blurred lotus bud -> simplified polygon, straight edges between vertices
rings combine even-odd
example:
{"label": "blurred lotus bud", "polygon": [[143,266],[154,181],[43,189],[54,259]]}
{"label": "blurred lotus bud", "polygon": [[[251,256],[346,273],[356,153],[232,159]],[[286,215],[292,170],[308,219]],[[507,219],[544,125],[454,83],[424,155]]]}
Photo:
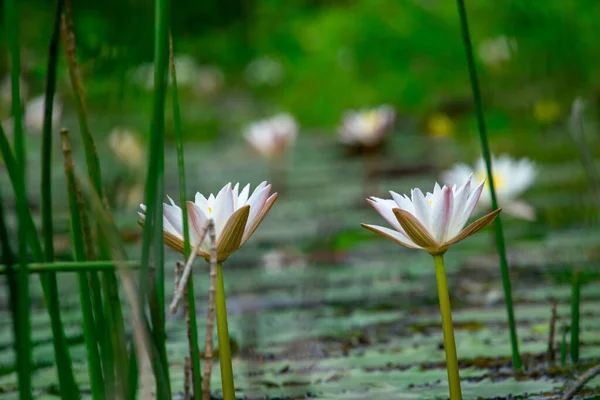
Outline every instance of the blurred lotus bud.
{"label": "blurred lotus bud", "polygon": [[139,136],[136,132],[129,128],[121,127],[115,127],[111,132],[108,139],[109,145],[115,156],[119,160],[130,168],[135,169],[143,166],[145,158],[145,151],[139,139]]}

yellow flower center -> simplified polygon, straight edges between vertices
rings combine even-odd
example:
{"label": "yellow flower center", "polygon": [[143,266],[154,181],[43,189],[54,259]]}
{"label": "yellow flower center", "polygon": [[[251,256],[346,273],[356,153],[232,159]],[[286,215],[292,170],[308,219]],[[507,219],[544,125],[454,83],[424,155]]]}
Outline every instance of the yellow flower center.
{"label": "yellow flower center", "polygon": [[556,121],[560,118],[561,112],[561,107],[556,101],[552,100],[541,100],[535,104],[534,109],[534,116],[538,122],[545,123],[552,123]]}
{"label": "yellow flower center", "polygon": [[213,208],[210,206],[208,206],[208,212],[211,213],[213,212]]}
{"label": "yellow flower center", "polygon": [[[506,181],[505,177],[502,175],[496,173],[492,173],[492,177],[495,189],[500,189],[505,186]],[[476,178],[478,182],[480,182],[484,179],[487,179],[487,174],[485,172],[477,174]],[[486,180],[485,187],[486,189],[489,188],[489,180]]]}
{"label": "yellow flower center", "polygon": [[365,113],[364,119],[366,123],[367,126],[372,130],[376,129],[379,121],[378,114],[377,112],[373,111],[369,111]]}

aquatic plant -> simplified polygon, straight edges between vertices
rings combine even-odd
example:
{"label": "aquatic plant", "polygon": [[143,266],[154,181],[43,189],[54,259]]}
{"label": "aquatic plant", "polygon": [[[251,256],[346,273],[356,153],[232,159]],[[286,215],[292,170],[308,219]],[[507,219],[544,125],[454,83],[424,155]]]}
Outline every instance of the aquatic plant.
{"label": "aquatic plant", "polygon": [[[531,160],[524,158],[517,160],[512,158],[508,155],[502,155],[496,158],[492,154],[493,181],[499,206],[507,213],[515,217],[527,220],[534,220],[536,216],[535,209],[529,204],[517,198],[533,185],[537,173],[535,165]],[[473,167],[463,163],[457,164],[450,169],[442,173],[442,178],[446,184],[457,184],[467,179],[470,175],[474,175],[478,181],[486,178],[486,165],[484,159],[480,158]],[[488,181],[478,204],[482,208],[491,209],[491,198]]]}
{"label": "aquatic plant", "polygon": [[384,105],[370,109],[348,110],[344,115],[340,126],[338,130],[339,134],[339,140],[344,144],[352,146],[369,147],[373,147],[379,145],[383,140],[395,122],[395,110],[389,105]]}
{"label": "aquatic plant", "polygon": [[[471,89],[476,116],[482,156],[485,161],[491,204],[493,210],[498,209],[498,205],[495,187],[494,177],[492,167],[492,160],[488,140],[482,98],[474,58],[472,42],[470,34],[466,8],[463,0],[457,0],[457,5],[461,30],[465,51]],[[521,364],[512,297],[512,290],[504,240],[504,235],[501,218],[495,218],[495,235],[497,251],[499,256],[503,288],[507,313],[512,354],[513,368],[517,370],[521,368]]]}
{"label": "aquatic plant", "polygon": [[281,113],[272,117],[252,123],[245,130],[243,135],[250,147],[256,152],[262,156],[269,159],[280,157],[294,145],[298,132],[298,124],[291,114],[287,113]]}
{"label": "aquatic plant", "polygon": [[[188,201],[186,205],[190,230],[190,243],[193,247],[192,256],[200,256],[210,263],[211,257],[211,238],[206,235],[207,227],[214,222],[217,269],[216,303],[217,326],[219,341],[219,352],[223,393],[225,400],[235,399],[226,306],[222,263],[245,243],[257,228],[277,199],[277,192],[270,195],[271,187],[267,182],[261,182],[250,195],[249,183],[240,192],[238,183],[233,188],[230,182],[215,195],[211,193],[207,198],[198,191],[194,202]],[[164,241],[170,247],[179,252],[184,253],[184,238],[182,209],[169,198],[170,204],[163,204]],[[140,224],[145,224],[147,207],[141,204]],[[172,303],[172,307],[178,303],[183,291],[178,291]],[[186,270],[181,279],[183,285],[187,284]]]}
{"label": "aquatic plant", "polygon": [[453,400],[462,398],[450,303],[443,255],[449,247],[486,228],[500,212],[500,208],[464,227],[476,206],[484,186],[484,181],[473,189],[471,176],[462,186],[446,186],[441,187],[436,183],[433,192],[424,194],[418,188],[411,190],[411,197],[391,191],[392,199],[369,198],[369,203],[392,225],[393,229],[375,225],[360,224],[365,228],[408,248],[424,250],[433,255],[438,285],[438,292],[450,391],[450,398]]}

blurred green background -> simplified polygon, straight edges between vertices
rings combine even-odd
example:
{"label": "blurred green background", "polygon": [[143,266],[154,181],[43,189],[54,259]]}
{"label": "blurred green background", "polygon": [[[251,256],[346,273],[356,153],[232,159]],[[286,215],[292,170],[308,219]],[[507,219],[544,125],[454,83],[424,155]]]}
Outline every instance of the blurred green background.
{"label": "blurred green background", "polygon": [[[463,47],[455,2],[446,0],[359,0],[355,1],[209,0],[202,2],[183,0],[174,2],[172,17],[182,96],[187,139],[205,140],[269,113],[285,109],[296,116],[303,127],[334,128],[347,108],[391,103],[402,117],[417,121],[425,132],[450,120],[456,135],[470,135],[475,126]],[[600,15],[600,2],[593,0],[468,0],[467,6],[491,134],[536,132],[537,127],[550,125],[566,115],[575,95],[595,101],[598,96],[600,59],[596,41]],[[153,13],[152,2],[145,0],[109,0],[73,2],[78,51],[92,111],[125,116],[140,115],[139,129],[148,130],[144,116],[150,112],[150,92],[146,86],[151,77]],[[43,0],[21,0],[20,6],[24,73],[30,94],[42,93],[54,2]],[[65,64],[61,66],[59,90],[69,102],[69,89]],[[8,65],[5,56],[0,64],[1,77],[7,76]],[[8,104],[2,104],[2,117],[8,115]]]}

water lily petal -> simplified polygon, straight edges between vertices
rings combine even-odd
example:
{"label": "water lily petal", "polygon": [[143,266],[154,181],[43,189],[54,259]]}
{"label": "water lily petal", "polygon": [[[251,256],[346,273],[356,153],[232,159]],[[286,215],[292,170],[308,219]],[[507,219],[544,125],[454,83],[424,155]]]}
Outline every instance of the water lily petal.
{"label": "water lily petal", "polygon": [[445,246],[449,246],[455,244],[476,233],[480,231],[486,227],[491,224],[501,211],[503,209],[498,209],[480,218],[472,223],[461,231],[457,236],[445,243]]}
{"label": "water lily petal", "polygon": [[[430,232],[438,244],[445,241],[451,219],[453,208],[453,204],[454,196],[450,187],[444,185],[444,188],[439,191],[436,199],[434,200],[432,214],[430,224]],[[435,185],[439,188],[439,185]]]}
{"label": "water lily petal", "polygon": [[[187,201],[186,205],[188,213],[189,225],[190,243],[193,248],[199,242],[202,232],[208,221],[207,217],[199,206],[193,202]],[[205,238],[203,245],[208,242]]]}
{"label": "water lily petal", "polygon": [[393,211],[408,237],[417,245],[425,249],[436,248],[438,245],[425,226],[412,214],[404,210],[396,209],[393,210]]}
{"label": "water lily petal", "polygon": [[393,212],[393,208],[397,208],[396,202],[392,200],[388,200],[372,197],[367,200],[371,206],[377,210],[383,217],[389,223],[397,230],[403,231],[402,227],[398,222]]}
{"label": "water lily petal", "polygon": [[[251,221],[249,216],[242,243],[243,245],[248,239],[254,232],[265,217],[278,197],[278,193],[273,193],[265,202],[260,211],[258,215]],[[250,211],[252,212],[252,206]]]}
{"label": "water lily petal", "polygon": [[424,227],[429,227],[430,215],[430,206],[428,202],[420,189],[417,188],[412,190],[411,196],[414,209],[414,215]]}
{"label": "water lily petal", "polygon": [[245,205],[232,214],[217,241],[217,257],[219,262],[223,261],[240,247],[245,228],[250,210],[250,206]]}
{"label": "water lily petal", "polygon": [[212,217],[215,225],[216,236],[219,237],[230,217],[234,211],[233,195],[231,185],[231,183],[229,183],[219,191],[215,200],[215,205],[213,211]]}
{"label": "water lily petal", "polygon": [[380,226],[361,223],[361,226],[365,228],[397,243],[405,247],[415,249],[421,248],[413,242],[407,237],[401,233],[397,231],[384,227]]}

